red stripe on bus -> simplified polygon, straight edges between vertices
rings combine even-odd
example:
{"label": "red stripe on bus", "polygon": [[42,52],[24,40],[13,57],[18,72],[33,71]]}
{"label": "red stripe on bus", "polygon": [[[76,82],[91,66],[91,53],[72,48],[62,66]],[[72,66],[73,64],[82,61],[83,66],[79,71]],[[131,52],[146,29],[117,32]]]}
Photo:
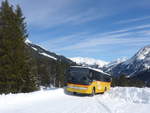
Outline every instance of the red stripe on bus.
{"label": "red stripe on bus", "polygon": [[67,83],[71,85],[76,85],[80,86],[89,87],[91,85],[87,85],[77,84]]}

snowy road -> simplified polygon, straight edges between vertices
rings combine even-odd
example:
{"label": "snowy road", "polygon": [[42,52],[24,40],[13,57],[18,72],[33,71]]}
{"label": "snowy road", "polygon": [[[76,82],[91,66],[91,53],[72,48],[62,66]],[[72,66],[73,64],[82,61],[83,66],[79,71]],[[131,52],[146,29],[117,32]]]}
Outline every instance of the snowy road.
{"label": "snowy road", "polygon": [[33,92],[35,93],[22,94],[18,94],[0,95],[0,113],[149,113],[150,107],[150,89],[148,88],[141,88],[143,89],[135,88],[114,88],[109,91],[109,92],[102,95],[97,95],[93,97],[85,96],[77,96],[69,95],[65,94],[63,89],[59,89],[43,91]]}

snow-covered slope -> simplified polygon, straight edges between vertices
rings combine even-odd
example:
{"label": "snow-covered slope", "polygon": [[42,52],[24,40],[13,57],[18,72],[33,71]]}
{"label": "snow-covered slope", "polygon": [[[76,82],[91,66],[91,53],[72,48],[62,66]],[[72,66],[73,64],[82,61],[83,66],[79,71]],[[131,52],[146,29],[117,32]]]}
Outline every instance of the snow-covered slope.
{"label": "snow-covered slope", "polygon": [[126,61],[128,59],[124,57],[125,58],[119,58],[116,60],[111,62],[106,65],[105,66],[105,67],[109,67],[114,66]]}
{"label": "snow-covered slope", "polygon": [[56,89],[44,90],[36,92],[23,94],[16,94],[0,95],[0,113],[149,113],[150,103],[150,89],[148,88],[132,88],[124,87],[126,88],[117,87],[113,88],[108,92],[102,95],[97,95],[93,97],[85,96],[75,96],[64,93],[64,89]]}
{"label": "snow-covered slope", "polygon": [[33,43],[27,38],[25,41],[26,44],[31,43]]}
{"label": "snow-covered slope", "polygon": [[43,52],[44,53],[38,53],[40,54],[53,59],[56,60],[58,59],[54,57]]}
{"label": "snow-covered slope", "polygon": [[25,42],[27,46],[31,49],[32,49],[32,53],[33,51],[35,58],[37,56],[38,57],[40,55],[44,57],[46,57],[50,59],[51,60],[60,61],[71,64],[73,63],[71,60],[63,56],[59,55],[55,54],[57,53],[51,52],[40,46],[32,43],[29,39],[26,39]]}
{"label": "snow-covered slope", "polygon": [[117,66],[119,64],[126,61],[128,59],[124,57],[125,58],[119,58],[116,60],[111,62],[106,65],[104,65],[103,70],[106,72],[111,72],[111,70]]}
{"label": "snow-covered slope", "polygon": [[150,68],[150,45],[148,46],[146,46],[138,51],[132,58],[123,63],[123,64],[128,65],[133,64],[135,62],[139,63],[139,66],[141,61],[143,65],[143,68],[148,69]]}
{"label": "snow-covered slope", "polygon": [[124,74],[130,76],[132,76],[139,73],[140,72],[145,70],[150,69],[150,45],[148,46],[146,46],[138,51],[133,57],[127,60],[126,61],[121,63],[116,66],[111,70],[113,75],[116,76],[121,75],[119,74]]}
{"label": "snow-covered slope", "polygon": [[25,40],[26,45],[27,45],[33,49],[35,51],[39,53],[37,54],[40,54],[44,56],[48,57],[54,60],[57,60],[56,56],[55,58],[54,55],[57,56],[53,53],[51,53],[44,49],[39,46],[38,46],[34,44],[28,39]]}
{"label": "snow-covered slope", "polygon": [[100,60],[92,58],[84,57],[86,58],[80,57],[72,57],[74,58],[70,58],[70,59],[78,64],[85,66],[89,66],[99,68],[101,68],[105,65],[109,63],[101,60]]}

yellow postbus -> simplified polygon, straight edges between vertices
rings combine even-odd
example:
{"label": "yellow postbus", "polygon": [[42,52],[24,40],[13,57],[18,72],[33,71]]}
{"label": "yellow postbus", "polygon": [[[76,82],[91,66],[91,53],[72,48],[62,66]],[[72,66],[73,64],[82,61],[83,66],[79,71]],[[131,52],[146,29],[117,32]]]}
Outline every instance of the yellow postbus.
{"label": "yellow postbus", "polygon": [[88,94],[89,94],[93,95],[97,93],[103,93],[108,90],[110,90],[111,82],[111,76],[109,74],[105,73],[102,71],[101,70],[88,67],[76,66],[71,66],[69,70],[68,70],[66,75],[67,77],[67,91],[75,93]]}

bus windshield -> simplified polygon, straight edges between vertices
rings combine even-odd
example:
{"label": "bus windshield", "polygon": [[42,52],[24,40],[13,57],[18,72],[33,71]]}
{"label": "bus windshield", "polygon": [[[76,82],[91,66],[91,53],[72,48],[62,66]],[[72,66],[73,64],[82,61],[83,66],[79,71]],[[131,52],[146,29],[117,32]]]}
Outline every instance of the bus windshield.
{"label": "bus windshield", "polygon": [[89,70],[84,68],[71,68],[69,71],[68,82],[71,83],[80,84],[85,85],[89,85],[91,80],[90,81],[88,74],[89,76]]}

